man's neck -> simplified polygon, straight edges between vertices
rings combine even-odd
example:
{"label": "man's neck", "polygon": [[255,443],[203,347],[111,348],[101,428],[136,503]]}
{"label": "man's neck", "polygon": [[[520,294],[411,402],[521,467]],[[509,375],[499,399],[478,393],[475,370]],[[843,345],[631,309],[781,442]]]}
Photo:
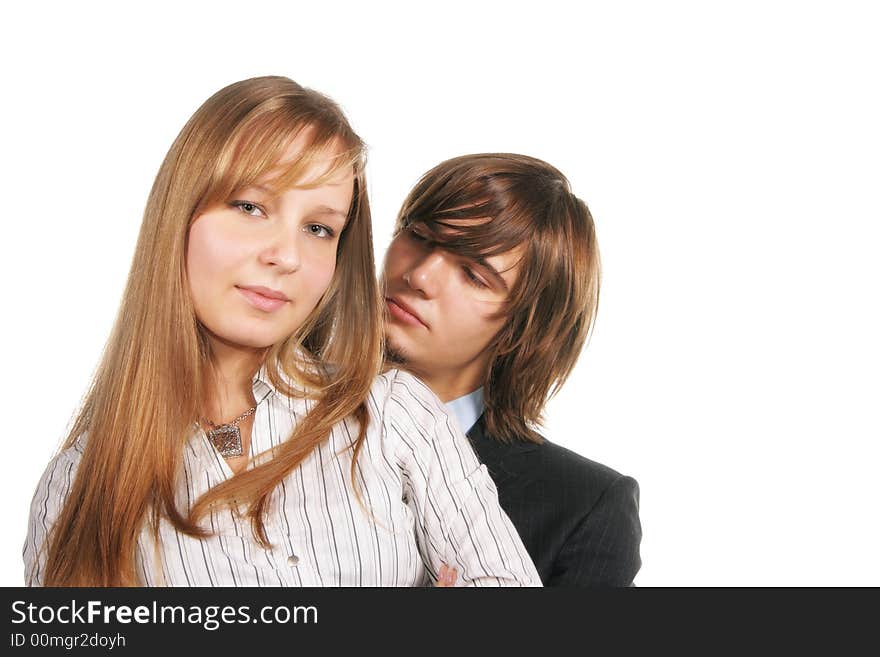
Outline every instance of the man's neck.
{"label": "man's neck", "polygon": [[431,389],[438,398],[445,403],[474,392],[483,385],[484,373],[481,368],[470,368],[466,367],[459,370],[452,370],[428,373],[414,371]]}

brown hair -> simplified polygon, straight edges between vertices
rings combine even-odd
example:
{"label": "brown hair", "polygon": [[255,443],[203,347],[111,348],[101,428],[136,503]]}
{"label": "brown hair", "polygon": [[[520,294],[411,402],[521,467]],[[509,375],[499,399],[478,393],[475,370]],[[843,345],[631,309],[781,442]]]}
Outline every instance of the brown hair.
{"label": "brown hair", "polygon": [[[330,434],[331,427],[351,414],[361,423],[350,474],[365,435],[368,415],[364,401],[381,362],[381,330],[368,201],[364,173],[365,147],[333,100],[283,77],[262,77],[237,82],[217,92],[198,109],[179,134],[161,166],[149,196],[121,308],[94,379],[64,447],[70,447],[83,433],[88,435],[77,476],[49,539],[44,582],[48,585],[136,585],[135,550],[140,531],[148,520],[158,541],[159,518],[167,517],[178,531],[197,536],[208,535],[198,522],[213,506],[245,504],[257,540],[267,545],[263,516],[270,491]],[[299,157],[273,180],[277,190],[296,184],[315,186],[344,167],[354,168],[354,198],[338,245],[336,270],[330,286],[304,324],[286,340],[267,349],[263,362],[275,388],[292,397],[308,394],[318,402],[269,461],[237,475],[207,492],[190,510],[177,509],[174,496],[184,445],[207,397],[212,354],[188,293],[184,261],[189,227],[201,211],[278,169],[283,152],[298,134],[307,142]],[[312,160],[334,154],[331,170],[318,180],[300,179]]]}
{"label": "brown hair", "polygon": [[423,175],[405,200],[398,216],[394,235],[417,224],[420,234],[438,246],[465,258],[485,258],[522,247],[518,276],[499,315],[507,320],[488,347],[490,358],[484,382],[485,417],[488,433],[504,441],[514,438],[542,442],[542,438],[532,427],[540,424],[545,403],[560,388],[572,370],[593,325],[598,304],[600,281],[600,261],[593,220],[586,204],[572,193],[568,180],[555,168],[539,159],[515,154],[476,154],[446,160]]}

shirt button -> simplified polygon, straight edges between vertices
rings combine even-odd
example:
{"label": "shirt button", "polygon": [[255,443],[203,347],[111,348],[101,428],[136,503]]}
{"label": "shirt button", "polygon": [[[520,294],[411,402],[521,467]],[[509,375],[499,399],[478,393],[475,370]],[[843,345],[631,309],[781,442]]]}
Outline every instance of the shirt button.
{"label": "shirt button", "polygon": [[287,561],[289,566],[297,566],[299,562],[299,557],[296,555],[293,555],[289,556]]}

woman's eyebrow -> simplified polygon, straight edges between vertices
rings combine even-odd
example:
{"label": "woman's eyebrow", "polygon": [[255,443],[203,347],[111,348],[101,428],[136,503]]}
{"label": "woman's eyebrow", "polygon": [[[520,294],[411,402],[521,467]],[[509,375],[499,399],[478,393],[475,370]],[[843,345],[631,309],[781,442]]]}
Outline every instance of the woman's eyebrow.
{"label": "woman's eyebrow", "polygon": [[339,209],[324,205],[320,205],[313,209],[309,214],[309,216],[320,216],[329,215],[337,217],[344,222],[348,220],[348,212]]}
{"label": "woman's eyebrow", "polygon": [[252,191],[256,191],[267,195],[268,196],[274,196],[275,192],[270,188],[261,184],[254,183],[252,184],[246,185],[237,189],[232,193],[237,194],[241,194],[245,192]]}
{"label": "woman's eyebrow", "polygon": [[[319,205],[309,214],[314,215],[337,215],[345,221],[348,217],[348,211],[335,208],[325,205]],[[252,190],[263,193],[274,199],[277,195],[277,191],[270,187],[258,183],[254,183],[246,186],[237,191],[238,194]]]}
{"label": "woman's eyebrow", "polygon": [[343,210],[324,205],[316,207],[315,214],[335,214],[339,215],[344,218],[347,218],[348,212]]}

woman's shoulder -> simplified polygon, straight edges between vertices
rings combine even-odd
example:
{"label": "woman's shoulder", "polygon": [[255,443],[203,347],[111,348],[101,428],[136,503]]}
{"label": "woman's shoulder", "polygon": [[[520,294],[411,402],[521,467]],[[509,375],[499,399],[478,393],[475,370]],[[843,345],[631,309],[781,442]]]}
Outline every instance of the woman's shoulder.
{"label": "woman's shoulder", "polygon": [[28,523],[28,532],[23,551],[23,556],[25,567],[25,582],[29,585],[42,585],[42,564],[45,558],[44,545],[49,534],[68,497],[80,463],[85,443],[84,436],[55,454],[46,467],[37,485],[32,498]]}
{"label": "woman's shoulder", "polygon": [[30,532],[36,531],[36,524],[46,533],[63,506],[74,482],[83,452],[84,439],[75,441],[70,445],[60,450],[48,463],[34,491],[30,509]]}
{"label": "woman's shoulder", "polygon": [[452,450],[460,431],[443,404],[425,383],[411,373],[397,369],[389,369],[376,378],[371,396],[377,402],[370,407],[376,421],[372,424],[382,435],[382,439],[398,453],[403,455],[403,460],[408,460],[414,455],[421,455],[427,458],[438,452]]}
{"label": "woman's shoulder", "polygon": [[426,384],[414,375],[406,371],[394,368],[386,371],[377,376],[371,389],[371,397],[377,401],[377,406],[384,411],[380,414],[384,417],[389,414],[393,416],[403,415],[420,423],[429,422],[433,424],[440,422],[445,424],[448,418],[446,408]]}
{"label": "woman's shoulder", "polygon": [[37,486],[35,498],[39,498],[41,492],[47,494],[51,491],[62,489],[68,489],[79,465],[85,445],[85,436],[76,439],[73,443],[57,452],[48,463]]}

